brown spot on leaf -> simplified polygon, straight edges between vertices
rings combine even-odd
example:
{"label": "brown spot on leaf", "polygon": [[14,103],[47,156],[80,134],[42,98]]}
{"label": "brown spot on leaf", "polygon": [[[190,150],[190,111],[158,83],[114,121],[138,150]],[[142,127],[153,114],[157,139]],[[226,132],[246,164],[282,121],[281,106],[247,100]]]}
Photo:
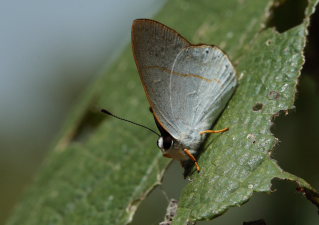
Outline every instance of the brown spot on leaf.
{"label": "brown spot on leaf", "polygon": [[253,107],[253,111],[259,111],[263,108],[263,104],[261,103],[256,103]]}

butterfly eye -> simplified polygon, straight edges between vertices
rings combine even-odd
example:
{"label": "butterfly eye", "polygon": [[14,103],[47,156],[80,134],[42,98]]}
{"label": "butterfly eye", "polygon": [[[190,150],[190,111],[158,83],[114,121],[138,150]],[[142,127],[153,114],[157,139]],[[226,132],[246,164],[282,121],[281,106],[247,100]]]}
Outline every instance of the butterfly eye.
{"label": "butterfly eye", "polygon": [[163,147],[165,150],[170,149],[173,145],[173,139],[169,136],[167,136],[163,138]]}
{"label": "butterfly eye", "polygon": [[173,139],[169,136],[165,136],[167,137],[160,137],[157,142],[158,147],[161,149],[167,150],[171,148],[173,145]]}

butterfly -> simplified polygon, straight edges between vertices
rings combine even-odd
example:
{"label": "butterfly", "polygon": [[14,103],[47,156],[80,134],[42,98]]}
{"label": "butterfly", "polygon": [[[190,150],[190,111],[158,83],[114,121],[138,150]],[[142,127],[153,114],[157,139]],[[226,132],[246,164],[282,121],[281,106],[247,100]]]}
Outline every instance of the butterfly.
{"label": "butterfly", "polygon": [[132,47],[134,57],[145,92],[155,119],[156,124],[161,134],[157,142],[158,147],[162,150],[164,156],[181,161],[184,168],[188,161],[195,163],[197,171],[200,171],[200,167],[197,161],[196,156],[201,145],[205,139],[207,133],[219,133],[227,131],[228,128],[220,130],[210,130],[212,125],[223,110],[231,97],[236,87],[237,83],[236,73],[234,67],[226,54],[216,46],[203,44],[195,45],[192,44],[174,30],[156,21],[148,19],[138,19],[133,21],[132,30]]}

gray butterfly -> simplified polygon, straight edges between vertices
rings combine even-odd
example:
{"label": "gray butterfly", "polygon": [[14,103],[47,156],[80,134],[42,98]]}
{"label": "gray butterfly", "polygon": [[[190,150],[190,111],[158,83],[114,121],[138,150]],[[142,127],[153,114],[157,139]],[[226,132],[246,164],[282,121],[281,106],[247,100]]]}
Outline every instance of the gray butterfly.
{"label": "gray butterfly", "polygon": [[197,150],[205,138],[205,133],[217,133],[226,131],[228,128],[220,130],[209,130],[214,122],[225,107],[235,89],[237,81],[234,67],[225,53],[215,46],[206,45],[202,44],[198,45],[193,45],[174,30],[156,21],[147,19],[138,19],[133,22],[132,29],[132,44],[135,61],[149,102],[157,125],[162,136],[158,140],[158,146],[162,151],[164,156],[179,160],[183,163],[191,159],[196,165],[198,172],[200,168],[195,157]]}

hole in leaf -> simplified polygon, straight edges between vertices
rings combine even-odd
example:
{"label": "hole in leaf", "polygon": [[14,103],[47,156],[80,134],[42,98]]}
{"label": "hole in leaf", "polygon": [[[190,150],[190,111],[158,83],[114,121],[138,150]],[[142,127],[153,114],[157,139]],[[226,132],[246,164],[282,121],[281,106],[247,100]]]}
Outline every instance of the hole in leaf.
{"label": "hole in leaf", "polygon": [[307,0],[277,0],[273,5],[270,11],[271,16],[270,17],[266,24],[267,27],[273,27],[279,32],[283,32],[302,23],[302,22],[304,18],[304,12],[306,8],[307,4]]}
{"label": "hole in leaf", "polygon": [[97,128],[106,117],[103,113],[102,113],[96,108],[89,108],[87,112],[84,115],[82,119],[74,133],[72,138],[71,141],[79,141],[83,142],[92,132],[93,130]]}
{"label": "hole in leaf", "polygon": [[256,103],[253,107],[253,111],[259,111],[263,108],[263,104],[261,103]]}
{"label": "hole in leaf", "polygon": [[267,40],[266,43],[267,46],[270,46],[272,44],[272,40]]}

